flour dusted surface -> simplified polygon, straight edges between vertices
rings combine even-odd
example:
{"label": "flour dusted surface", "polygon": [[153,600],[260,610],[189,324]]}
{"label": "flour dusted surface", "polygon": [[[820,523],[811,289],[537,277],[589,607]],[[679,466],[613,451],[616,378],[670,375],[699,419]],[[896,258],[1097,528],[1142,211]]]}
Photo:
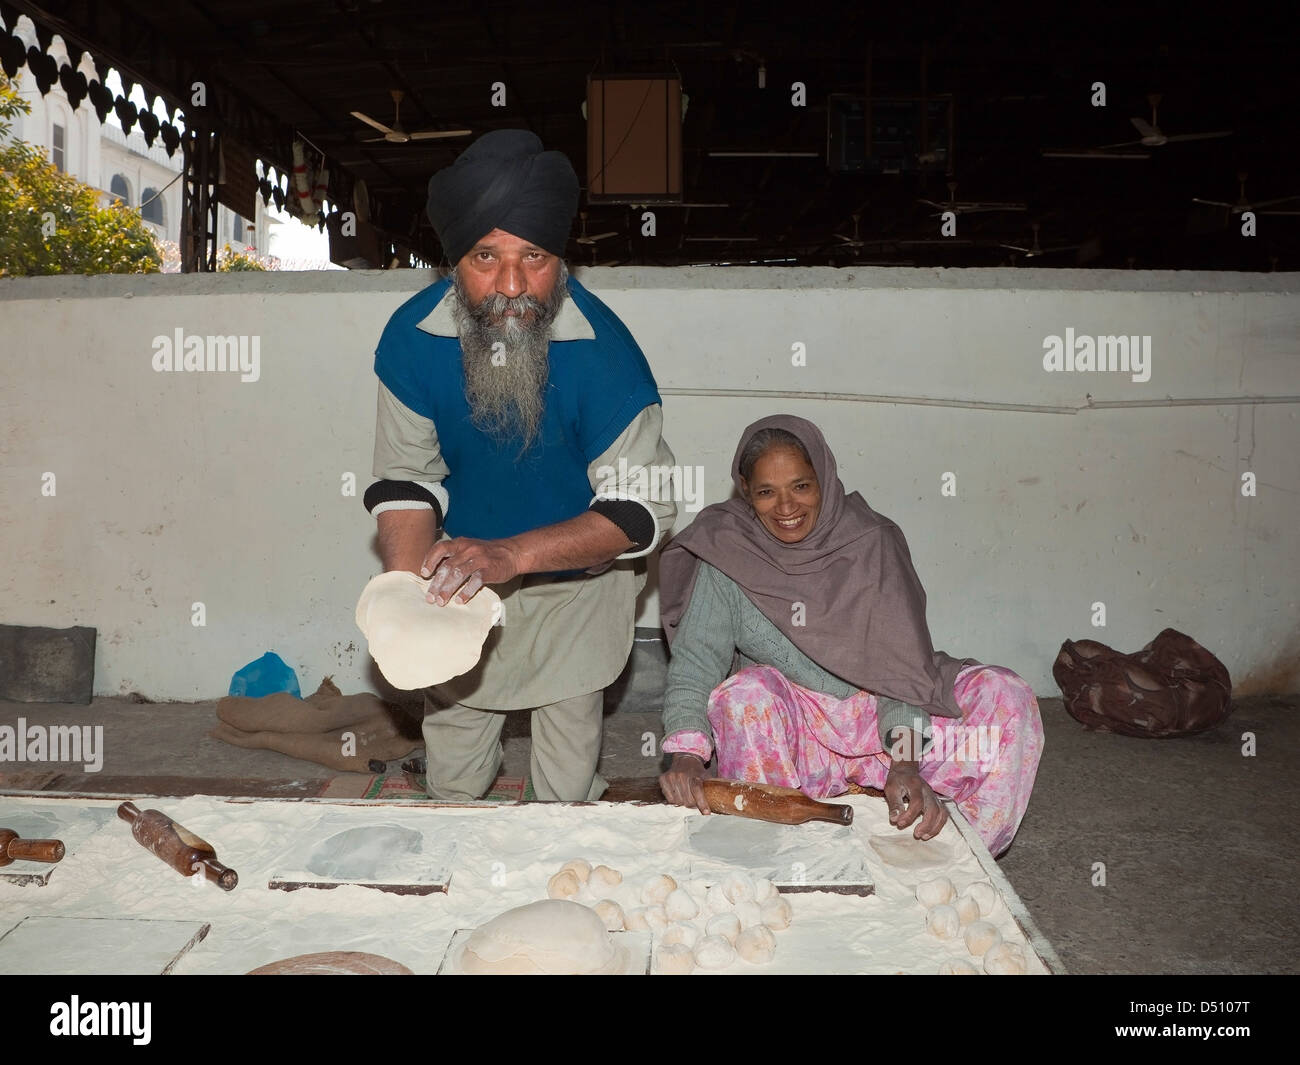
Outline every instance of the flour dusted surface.
{"label": "flour dusted surface", "polygon": [[[210,922],[212,931],[177,964],[175,973],[241,973],[289,956],[328,951],[364,951],[392,959],[419,974],[435,973],[456,930],[476,928],[504,911],[546,898],[548,880],[572,858],[616,870],[638,885],[662,873],[687,883],[694,855],[688,848],[687,825],[705,815],[675,807],[620,804],[445,807],[235,800],[150,798],[149,802],[213,844],[225,864],[240,871],[240,885],[229,894],[199,878],[181,878],[134,842],[126,825],[113,820],[89,837],[45,887],[0,884],[0,933],[31,913],[88,916],[137,916]],[[926,908],[914,897],[919,882],[946,875],[959,894],[988,878],[955,827],[947,825],[939,838],[951,855],[939,870],[890,867],[866,840],[890,832],[884,802],[865,796],[840,799],[855,807],[854,826],[876,894],[865,897],[814,892],[779,896],[793,911],[792,927],[780,933],[775,958],[767,965],[730,965],[725,975],[796,973],[935,974],[945,962],[972,959],[961,937],[942,941],[926,932]],[[399,826],[429,832],[431,842],[453,839],[458,847],[448,894],[402,896],[349,885],[328,891],[270,891],[265,886],[288,850],[315,830],[334,835],[339,817],[363,825]],[[998,898],[990,916],[1006,942],[1019,945],[1029,973],[1046,971]],[[29,803],[48,805],[51,799],[0,798],[0,815]],[[61,800],[78,807],[115,808],[118,800]]]}

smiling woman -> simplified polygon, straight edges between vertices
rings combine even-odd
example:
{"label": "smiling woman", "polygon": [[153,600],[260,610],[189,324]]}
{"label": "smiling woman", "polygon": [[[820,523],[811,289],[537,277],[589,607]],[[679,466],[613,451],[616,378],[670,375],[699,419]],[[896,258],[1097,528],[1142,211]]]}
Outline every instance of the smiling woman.
{"label": "smiling woman", "polygon": [[[663,622],[672,650],[664,702],[664,751],[674,755],[660,785],[669,801],[709,813],[700,782],[710,761],[718,777],[798,788],[814,799],[841,794],[853,784],[883,789],[894,825],[926,840],[939,833],[948,815],[936,795],[950,795],[996,856],[1010,845],[1024,812],[1041,752],[1042,730],[1033,691],[1011,671],[934,651],[925,617],[926,598],[900,528],[841,485],[833,455],[819,429],[802,418],[773,415],[746,428],[731,469],[740,497],[707,508],[663,550],[660,571]],[[948,731],[994,737],[993,757],[975,761],[970,744],[940,743],[930,715],[954,721]]]}
{"label": "smiling woman", "polygon": [[746,446],[739,459],[739,469],[744,493],[760,521],[779,539],[788,543],[798,542],[815,526],[821,503],[820,487],[807,452],[796,436],[782,429],[768,428],[756,433]]}

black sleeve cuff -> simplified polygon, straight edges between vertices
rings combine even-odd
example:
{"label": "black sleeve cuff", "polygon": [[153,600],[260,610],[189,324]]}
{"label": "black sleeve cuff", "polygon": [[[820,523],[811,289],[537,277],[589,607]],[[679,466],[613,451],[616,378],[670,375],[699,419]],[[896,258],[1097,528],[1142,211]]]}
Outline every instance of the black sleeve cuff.
{"label": "black sleeve cuff", "polygon": [[644,505],[632,500],[622,500],[600,499],[592,503],[589,510],[600,514],[615,524],[634,544],[634,550],[643,550],[653,542],[656,532],[656,523]]}
{"label": "black sleeve cuff", "polygon": [[363,503],[368,512],[372,512],[376,506],[382,503],[402,501],[426,502],[431,505],[438,529],[443,527],[443,513],[439,502],[436,497],[421,485],[408,481],[380,480],[371,485],[364,494]]}

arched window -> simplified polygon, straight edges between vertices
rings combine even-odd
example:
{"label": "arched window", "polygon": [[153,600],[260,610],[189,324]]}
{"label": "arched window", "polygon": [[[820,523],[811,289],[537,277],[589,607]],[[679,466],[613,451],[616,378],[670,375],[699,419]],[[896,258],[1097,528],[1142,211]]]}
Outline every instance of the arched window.
{"label": "arched window", "polygon": [[110,187],[110,191],[113,196],[121,201],[127,206],[131,205],[129,184],[121,174],[117,174],[112,177]]}
{"label": "arched window", "polygon": [[141,212],[144,220],[161,226],[165,225],[164,203],[156,188],[149,187],[145,189],[141,197]]}

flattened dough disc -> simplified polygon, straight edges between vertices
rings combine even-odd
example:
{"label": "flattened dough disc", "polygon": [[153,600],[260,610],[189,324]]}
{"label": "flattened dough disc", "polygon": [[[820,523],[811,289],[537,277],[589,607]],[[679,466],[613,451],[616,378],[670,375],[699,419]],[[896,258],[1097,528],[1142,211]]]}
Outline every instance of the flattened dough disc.
{"label": "flattened dough disc", "polygon": [[950,845],[936,838],[926,841],[917,840],[908,829],[895,834],[873,835],[867,839],[871,847],[885,863],[901,869],[916,871],[938,868],[949,864],[953,858],[953,852]]}
{"label": "flattened dough disc", "polygon": [[489,588],[483,587],[464,605],[453,599],[442,607],[423,599],[430,582],[409,571],[391,571],[372,578],[359,598],[354,619],[368,641],[369,651],[387,680],[401,690],[416,690],[447,681],[472,669],[481,657],[483,644],[493,624],[501,617],[501,598]]}
{"label": "flattened dough disc", "polygon": [[295,956],[270,963],[250,971],[247,975],[414,975],[412,970],[384,956],[362,952],[346,951],[329,951]]}

